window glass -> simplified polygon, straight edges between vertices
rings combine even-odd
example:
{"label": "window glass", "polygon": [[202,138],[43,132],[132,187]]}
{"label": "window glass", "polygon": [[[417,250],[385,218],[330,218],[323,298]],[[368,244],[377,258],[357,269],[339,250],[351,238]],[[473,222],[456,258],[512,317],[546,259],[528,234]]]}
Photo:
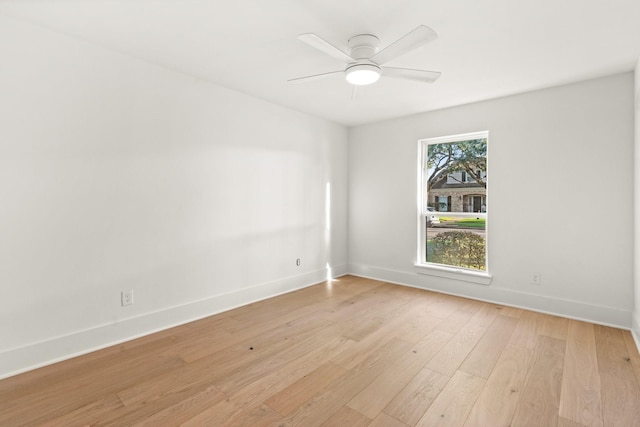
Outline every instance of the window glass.
{"label": "window glass", "polygon": [[421,184],[419,202],[421,207],[419,249],[420,264],[429,264],[480,271],[487,271],[487,223],[488,215],[487,192],[487,155],[488,135],[487,131],[470,134],[428,139],[420,141],[420,160]]}

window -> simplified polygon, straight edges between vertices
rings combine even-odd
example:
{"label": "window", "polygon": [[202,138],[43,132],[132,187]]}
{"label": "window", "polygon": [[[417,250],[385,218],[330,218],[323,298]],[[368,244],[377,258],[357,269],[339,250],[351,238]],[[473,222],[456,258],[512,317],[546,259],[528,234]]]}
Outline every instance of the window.
{"label": "window", "polygon": [[449,196],[436,196],[437,203],[436,204],[435,209],[438,211],[444,212],[448,212],[450,211],[451,201],[451,197]]}
{"label": "window", "polygon": [[455,278],[488,284],[489,277],[487,263],[487,223],[488,219],[487,176],[487,159],[488,131],[419,140],[419,191],[418,198],[419,214],[418,259],[417,266],[421,272]]}

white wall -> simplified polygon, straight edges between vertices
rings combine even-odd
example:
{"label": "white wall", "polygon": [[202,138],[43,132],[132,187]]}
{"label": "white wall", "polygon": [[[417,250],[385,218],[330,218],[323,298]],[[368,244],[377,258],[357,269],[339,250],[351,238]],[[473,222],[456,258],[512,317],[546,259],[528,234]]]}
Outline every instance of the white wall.
{"label": "white wall", "polygon": [[635,301],[633,315],[632,331],[637,345],[640,351],[640,261],[637,260],[640,255],[640,58],[635,69],[635,134],[634,157],[635,161],[634,165],[635,179],[635,207],[634,211],[635,215],[635,236],[634,259],[634,277]]}
{"label": "white wall", "polygon": [[[349,271],[356,274],[608,324],[630,328],[633,302],[633,73],[626,73],[609,77],[357,127],[350,130],[349,199]],[[418,274],[413,270],[416,259],[416,161],[418,139],[464,133],[489,130],[488,256],[493,282],[487,286]],[[532,272],[540,272],[541,284],[537,286],[529,283]]]}
{"label": "white wall", "polygon": [[[347,128],[301,114],[138,60],[0,16],[0,233],[0,378],[16,372],[326,279],[328,265],[335,276],[346,272],[347,178]],[[135,304],[121,308],[120,291],[133,289]],[[330,202],[330,219],[325,215]]]}

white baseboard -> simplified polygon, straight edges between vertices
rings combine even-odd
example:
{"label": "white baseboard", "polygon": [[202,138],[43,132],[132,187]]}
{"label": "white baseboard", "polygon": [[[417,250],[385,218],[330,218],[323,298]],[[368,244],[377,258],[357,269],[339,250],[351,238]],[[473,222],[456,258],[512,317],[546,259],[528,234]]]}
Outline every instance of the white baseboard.
{"label": "white baseboard", "polygon": [[[20,347],[0,352],[0,379],[5,378],[114,345],[206,317],[238,307],[310,286],[327,280],[328,269],[323,269],[303,274],[271,281],[213,297],[122,320],[112,324],[107,324]],[[345,275],[347,271],[346,265],[332,267],[331,276],[335,278]]]}
{"label": "white baseboard", "polygon": [[[359,264],[350,264],[348,268],[349,274],[427,290],[503,305],[515,307],[608,326],[631,330],[631,311],[572,300],[556,298],[501,288],[471,284],[412,273],[381,268]],[[637,334],[640,329],[635,329]]]}
{"label": "white baseboard", "polygon": [[637,307],[633,314],[632,319],[632,323],[631,332],[635,342],[637,348],[639,353],[640,353],[640,307]]}

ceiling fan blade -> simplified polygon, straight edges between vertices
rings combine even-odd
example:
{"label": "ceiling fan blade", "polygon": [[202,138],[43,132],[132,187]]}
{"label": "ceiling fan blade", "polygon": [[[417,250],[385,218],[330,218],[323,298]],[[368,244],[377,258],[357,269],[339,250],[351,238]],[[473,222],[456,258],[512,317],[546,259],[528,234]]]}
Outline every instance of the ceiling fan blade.
{"label": "ceiling fan blade", "polygon": [[313,75],[301,77],[288,80],[288,82],[293,83],[300,83],[307,82],[324,79],[324,78],[331,77],[338,74],[344,74],[344,70],[338,70],[340,71],[335,71],[324,73]]}
{"label": "ceiling fan blade", "polygon": [[406,79],[419,81],[429,83],[436,81],[440,76],[441,72],[430,71],[424,70],[420,70],[403,68],[387,67],[382,67],[382,75],[386,77]]}
{"label": "ceiling fan blade", "polygon": [[421,25],[416,28],[372,57],[371,59],[380,64],[385,63],[395,58],[411,51],[422,45],[434,40],[437,39],[437,33],[432,29],[424,25]]}
{"label": "ceiling fan blade", "polygon": [[298,36],[298,39],[302,41],[312,47],[334,58],[344,62],[351,62],[355,60],[346,53],[340,49],[334,46],[314,33],[306,33]]}

